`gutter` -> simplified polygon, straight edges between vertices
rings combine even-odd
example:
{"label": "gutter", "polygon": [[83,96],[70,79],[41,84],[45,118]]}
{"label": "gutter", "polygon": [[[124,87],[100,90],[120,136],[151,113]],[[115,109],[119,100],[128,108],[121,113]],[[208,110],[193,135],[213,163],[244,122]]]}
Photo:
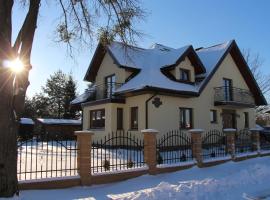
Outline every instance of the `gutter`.
{"label": "gutter", "polygon": [[145,105],[146,110],[145,111],[145,129],[148,129],[148,102],[156,96],[158,95],[157,91],[156,93],[146,100]]}

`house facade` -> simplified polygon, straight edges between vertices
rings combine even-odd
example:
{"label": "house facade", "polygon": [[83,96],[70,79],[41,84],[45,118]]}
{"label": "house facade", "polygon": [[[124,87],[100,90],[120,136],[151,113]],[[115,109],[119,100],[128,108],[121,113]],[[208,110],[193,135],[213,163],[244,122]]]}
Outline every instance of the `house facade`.
{"label": "house facade", "polygon": [[267,103],[258,86],[235,41],[234,40],[210,47],[194,49],[191,45],[176,49],[157,44],[148,49],[128,46],[115,42],[106,47],[99,43],[84,79],[93,85],[71,103],[81,105],[83,112],[83,129],[96,131],[95,137],[101,137],[113,131],[120,130],[138,131],[148,128],[158,129],[162,135],[171,130],[199,128],[204,130],[230,128],[242,129],[255,127],[255,106],[268,104]]}

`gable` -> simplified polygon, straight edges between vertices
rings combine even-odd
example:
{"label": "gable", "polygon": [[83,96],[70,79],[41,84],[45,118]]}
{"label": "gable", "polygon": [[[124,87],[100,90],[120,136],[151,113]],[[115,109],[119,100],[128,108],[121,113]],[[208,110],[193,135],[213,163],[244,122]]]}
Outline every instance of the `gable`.
{"label": "gable", "polygon": [[231,55],[232,54],[227,54],[216,71],[215,72],[209,81],[207,85],[202,93],[212,94],[209,96],[214,96],[214,88],[219,87],[223,87],[223,79],[228,79],[232,80],[232,86],[236,88],[244,89],[245,90],[249,90],[249,88],[246,82],[238,68],[234,60]]}
{"label": "gable", "polygon": [[216,64],[212,68],[210,72],[207,76],[202,82],[199,92],[200,93],[203,91],[208,83],[219,68],[227,56],[230,55],[235,64],[239,71],[246,84],[253,95],[254,96],[256,105],[267,105],[267,103],[261,91],[246,62],[242,54],[235,41],[233,39],[228,47]]}

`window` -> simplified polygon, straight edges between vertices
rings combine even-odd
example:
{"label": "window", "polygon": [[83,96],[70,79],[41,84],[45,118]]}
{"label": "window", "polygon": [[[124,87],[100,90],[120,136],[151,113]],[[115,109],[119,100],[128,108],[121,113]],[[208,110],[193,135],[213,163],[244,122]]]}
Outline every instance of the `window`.
{"label": "window", "polygon": [[215,110],[210,110],[210,122],[213,123],[217,123],[217,111]]}
{"label": "window", "polygon": [[185,69],[180,69],[180,80],[185,81],[190,81],[190,71]]}
{"label": "window", "polygon": [[193,124],[192,123],[192,109],[190,108],[180,108],[180,128],[187,129],[188,129],[192,128]]}
{"label": "window", "polygon": [[122,130],[123,128],[123,109],[121,108],[117,108],[117,130]]}
{"label": "window", "polygon": [[134,130],[137,130],[138,128],[138,107],[131,107],[131,126],[130,128]]}
{"label": "window", "polygon": [[105,128],[105,109],[101,109],[97,110],[94,110],[90,111],[90,128],[95,129],[101,129]]}
{"label": "window", "polygon": [[115,90],[116,76],[114,75],[110,75],[111,76],[107,76],[105,79],[105,97],[107,98],[111,98],[113,93],[115,92]]}
{"label": "window", "polygon": [[232,80],[230,79],[225,79],[224,77],[223,81],[224,89],[224,99],[227,101],[231,101],[233,100],[232,93]]}
{"label": "window", "polygon": [[245,128],[249,128],[249,113],[248,112],[244,112],[244,126]]}

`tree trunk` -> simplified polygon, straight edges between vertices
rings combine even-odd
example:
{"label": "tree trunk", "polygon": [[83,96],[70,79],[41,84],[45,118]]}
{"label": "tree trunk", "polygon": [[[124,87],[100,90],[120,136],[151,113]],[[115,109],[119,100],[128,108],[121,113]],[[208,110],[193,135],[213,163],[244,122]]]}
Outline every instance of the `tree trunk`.
{"label": "tree trunk", "polygon": [[0,106],[0,197],[8,197],[12,196],[17,190],[17,154],[16,131],[18,126],[16,124],[12,109],[13,99],[13,83],[14,75],[12,75],[11,71],[3,67],[3,61],[7,59],[12,59],[13,55],[11,45],[11,34],[12,30],[11,21],[11,16],[13,4],[13,0],[0,0],[0,66],[0,95],[1,99]]}
{"label": "tree trunk", "polygon": [[0,197],[8,197],[13,196],[17,189],[17,148],[16,135],[18,127],[14,117],[12,109],[13,99],[12,90],[13,92],[13,77],[10,71],[2,68],[0,71],[0,84],[1,88],[0,93],[1,98],[0,109]]}
{"label": "tree trunk", "polygon": [[[40,2],[40,0],[30,0],[29,9],[23,25],[20,31],[14,47],[12,47],[11,40],[12,27],[11,24],[11,17],[13,4],[13,0],[0,0],[0,99],[1,97],[0,106],[0,197],[11,197],[18,191],[17,168],[17,143],[18,121],[23,110],[26,90],[29,84],[28,79],[29,70],[31,69],[30,58],[33,41],[37,20]],[[18,56],[19,56],[25,64],[26,68],[23,73],[17,75],[15,83],[14,81],[15,76],[11,70],[4,67],[4,61],[13,59]]]}

